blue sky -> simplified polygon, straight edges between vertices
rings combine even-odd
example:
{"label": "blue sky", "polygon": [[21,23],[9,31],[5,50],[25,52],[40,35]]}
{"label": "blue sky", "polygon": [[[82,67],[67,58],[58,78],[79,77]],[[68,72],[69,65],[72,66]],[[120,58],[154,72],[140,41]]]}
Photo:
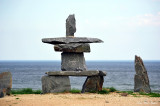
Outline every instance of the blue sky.
{"label": "blue sky", "polygon": [[0,0],[0,60],[60,60],[61,56],[60,52],[55,52],[52,45],[42,43],[41,40],[42,38],[63,37],[65,36],[65,21],[69,14],[75,14],[77,30],[74,37],[91,37],[103,39],[104,43],[90,44],[91,48],[91,53],[85,53],[86,60],[134,60],[135,55],[141,56],[145,60],[160,60],[160,0]]}

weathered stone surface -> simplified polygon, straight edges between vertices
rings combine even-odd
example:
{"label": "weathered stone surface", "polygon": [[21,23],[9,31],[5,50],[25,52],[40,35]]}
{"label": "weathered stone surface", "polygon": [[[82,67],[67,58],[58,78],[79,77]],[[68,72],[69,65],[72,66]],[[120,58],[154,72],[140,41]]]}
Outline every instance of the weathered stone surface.
{"label": "weathered stone surface", "polygon": [[69,52],[71,53],[66,52],[62,52],[64,53],[61,53],[62,62],[61,63],[61,70],[64,71],[85,71],[86,69],[86,65],[84,55],[83,53],[75,53]]}
{"label": "weathered stone surface", "polygon": [[151,91],[149,83],[149,80],[146,68],[145,67],[141,58],[137,56],[135,56],[135,69],[136,73],[134,79],[134,91],[137,92],[141,92],[150,93]]}
{"label": "weathered stone surface", "polygon": [[66,34],[67,38],[69,36],[74,36],[74,34],[76,31],[76,22],[74,14],[73,15],[69,15],[67,19],[66,20]]}
{"label": "weathered stone surface", "polygon": [[50,72],[46,72],[47,75],[52,76],[106,76],[106,72],[102,71],[95,70],[92,70],[88,71],[56,71]]}
{"label": "weathered stone surface", "polygon": [[68,76],[43,76],[41,80],[42,82],[42,92],[45,93],[50,93],[59,92],[70,91],[71,90],[70,81]]}
{"label": "weathered stone surface", "polygon": [[102,88],[104,80],[103,76],[91,76],[87,77],[87,78],[84,84],[83,85],[82,92],[81,90],[82,93],[86,92],[97,91],[95,92],[102,90]]}
{"label": "weathered stone surface", "polygon": [[61,44],[76,43],[102,43],[103,41],[97,38],[93,38],[81,37],[60,37],[56,38],[43,38],[42,41],[43,43],[56,44]]}
{"label": "weathered stone surface", "polygon": [[4,89],[0,89],[0,98],[4,97],[6,94],[7,93],[2,90]]}
{"label": "weathered stone surface", "polygon": [[0,91],[1,95],[2,95],[2,91],[4,96],[7,95],[5,94],[10,95],[10,93],[12,86],[12,76],[10,72],[2,72],[4,73],[0,73]]}
{"label": "weathered stone surface", "polygon": [[54,50],[56,51],[60,51],[63,52],[61,51],[66,52],[75,52],[79,53],[84,52],[90,52],[90,45],[86,43],[85,44],[79,43],[72,43],[70,44],[58,44],[54,46]]}

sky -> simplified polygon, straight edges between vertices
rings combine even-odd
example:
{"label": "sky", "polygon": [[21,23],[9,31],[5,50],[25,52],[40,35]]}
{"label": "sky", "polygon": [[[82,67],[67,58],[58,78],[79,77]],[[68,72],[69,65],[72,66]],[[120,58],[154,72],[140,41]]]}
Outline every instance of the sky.
{"label": "sky", "polygon": [[74,37],[89,37],[98,38],[104,41],[104,43],[94,43],[90,44],[91,49],[91,53],[84,53],[86,60],[134,60],[136,54],[144,60],[160,60],[160,0],[0,0],[0,60],[61,60],[61,52],[54,52],[53,45],[42,43],[41,39],[46,38],[65,37],[65,21],[69,14],[75,14],[76,22],[76,26],[77,30]]}

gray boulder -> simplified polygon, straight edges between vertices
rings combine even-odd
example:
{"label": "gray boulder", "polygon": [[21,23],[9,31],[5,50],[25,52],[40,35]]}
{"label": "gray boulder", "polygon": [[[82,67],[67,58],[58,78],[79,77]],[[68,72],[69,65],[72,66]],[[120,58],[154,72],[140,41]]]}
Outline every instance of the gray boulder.
{"label": "gray boulder", "polygon": [[42,92],[45,93],[54,93],[59,92],[70,91],[71,89],[70,81],[68,76],[43,76],[41,80],[42,82]]}
{"label": "gray boulder", "polygon": [[64,53],[61,53],[62,60],[61,65],[61,70],[64,71],[86,71],[86,65],[84,55],[83,53],[75,53],[69,52],[71,53],[67,52],[62,52]]}
{"label": "gray boulder", "polygon": [[137,56],[135,56],[135,69],[136,73],[134,79],[134,91],[137,92],[141,92],[150,93],[151,91],[150,87],[149,80],[146,68],[145,67],[141,58]]}
{"label": "gray boulder", "polygon": [[73,15],[69,15],[67,19],[66,20],[66,37],[70,36],[74,36],[74,34],[76,31],[76,22],[74,14]]}
{"label": "gray boulder", "polygon": [[86,43],[85,44],[79,43],[73,43],[69,44],[58,44],[54,46],[54,50],[57,51],[70,52],[75,52],[79,53],[84,52],[90,52],[90,45]]}
{"label": "gray boulder", "polygon": [[98,92],[98,91],[102,90],[102,88],[104,80],[103,76],[88,76],[84,84],[83,85],[82,92],[81,90],[82,93],[86,92],[90,92],[94,91]]}
{"label": "gray boulder", "polygon": [[97,38],[93,38],[81,37],[60,37],[56,38],[43,38],[42,41],[43,43],[56,44],[61,44],[76,43],[102,43],[103,41]]}
{"label": "gray boulder", "polygon": [[0,93],[1,97],[2,95],[6,96],[4,95],[10,95],[11,87],[12,89],[12,76],[10,72],[2,72],[4,73],[0,73]]}

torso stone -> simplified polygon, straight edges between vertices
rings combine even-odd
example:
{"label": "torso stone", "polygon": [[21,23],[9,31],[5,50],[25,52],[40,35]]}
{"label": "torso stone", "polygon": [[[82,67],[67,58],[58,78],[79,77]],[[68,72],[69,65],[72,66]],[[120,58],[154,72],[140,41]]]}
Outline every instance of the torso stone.
{"label": "torso stone", "polygon": [[71,53],[67,52],[63,52],[61,55],[62,60],[61,65],[61,70],[64,71],[86,71],[86,65],[84,55],[83,53],[75,53],[69,52]]}

